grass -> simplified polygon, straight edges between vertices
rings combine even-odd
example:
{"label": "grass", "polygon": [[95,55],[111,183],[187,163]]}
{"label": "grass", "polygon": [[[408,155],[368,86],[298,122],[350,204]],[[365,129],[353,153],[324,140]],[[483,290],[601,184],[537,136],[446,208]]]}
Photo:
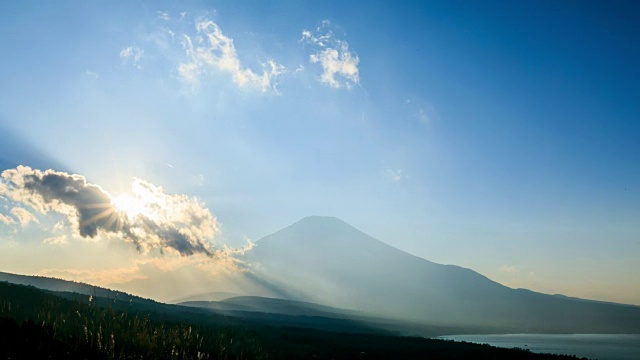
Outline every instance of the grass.
{"label": "grass", "polygon": [[264,352],[253,338],[234,329],[221,330],[203,326],[158,321],[152,318],[152,313],[140,313],[131,302],[131,312],[117,310],[112,306],[99,306],[92,296],[84,296],[85,301],[63,299],[29,287],[5,284],[0,290],[0,320],[1,339],[0,358],[50,357],[67,358],[73,354],[73,358],[102,359],[261,359]]}

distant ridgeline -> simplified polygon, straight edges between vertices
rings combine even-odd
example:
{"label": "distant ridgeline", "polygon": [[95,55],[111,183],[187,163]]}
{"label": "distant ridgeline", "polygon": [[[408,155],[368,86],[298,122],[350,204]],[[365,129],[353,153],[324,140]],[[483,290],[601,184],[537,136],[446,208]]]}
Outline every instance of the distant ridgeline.
{"label": "distant ridgeline", "polygon": [[278,326],[258,321],[241,320],[216,314],[210,310],[158,303],[148,300],[138,302],[134,296],[127,301],[84,294],[61,293],[0,281],[0,358],[7,359],[37,358],[62,359],[265,359],[324,358],[345,359],[349,358],[378,359],[398,358],[407,359],[572,359],[576,357],[536,354],[522,350],[496,348],[485,345],[410,337],[401,337],[378,334],[363,327],[351,333],[343,333],[338,327],[332,331],[322,331],[310,328]]}

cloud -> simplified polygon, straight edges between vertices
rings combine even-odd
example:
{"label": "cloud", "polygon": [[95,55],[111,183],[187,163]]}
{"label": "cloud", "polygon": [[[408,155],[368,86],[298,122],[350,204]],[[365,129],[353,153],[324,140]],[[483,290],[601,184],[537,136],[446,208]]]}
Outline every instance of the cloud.
{"label": "cloud", "polygon": [[84,73],[84,75],[88,78],[92,80],[96,80],[99,78],[99,74],[96,72],[90,70],[86,70]]}
{"label": "cloud", "polygon": [[125,64],[130,64],[139,69],[141,68],[140,64],[140,60],[142,59],[144,52],[141,48],[134,46],[129,46],[122,49],[120,53],[120,57]]}
{"label": "cloud", "polygon": [[170,20],[170,16],[169,12],[157,11],[158,19],[164,20],[166,21]]}
{"label": "cloud", "polygon": [[416,117],[422,125],[429,125],[434,122],[438,120],[438,115],[433,105],[431,104],[423,104],[422,106],[418,106],[417,110],[415,114]]}
{"label": "cloud", "polygon": [[406,178],[406,176],[401,169],[393,169],[388,167],[384,169],[384,174],[386,178],[392,182],[396,183],[399,182],[405,178]]}
{"label": "cloud", "polygon": [[418,119],[423,123],[426,124],[428,124],[430,120],[429,117],[426,112],[423,108],[419,108],[417,114]]}
{"label": "cloud", "polygon": [[9,225],[15,223],[15,221],[11,218],[4,215],[0,213],[0,223],[5,223],[3,224]]}
{"label": "cloud", "polygon": [[424,126],[428,126],[434,122],[439,120],[439,118],[435,108],[431,103],[423,101],[419,99],[406,99],[403,103],[403,107],[409,117],[415,119]]}
{"label": "cloud", "polygon": [[189,35],[183,35],[183,46],[190,61],[179,64],[178,71],[180,78],[191,85],[197,86],[204,75],[213,70],[230,74],[234,83],[240,87],[254,87],[263,92],[276,89],[276,79],[286,71],[286,67],[269,59],[263,66],[261,74],[255,72],[251,69],[242,66],[235,47],[233,39],[225,36],[220,28],[214,21],[204,20],[196,23],[197,36],[194,41]]}
{"label": "cloud", "polygon": [[[68,279],[111,287],[115,284],[120,284],[143,279],[160,280],[166,288],[168,282],[167,279],[173,278],[177,275],[183,280],[181,285],[185,285],[193,293],[194,282],[204,282],[209,290],[215,285],[209,280],[213,277],[217,277],[225,274],[246,273],[246,268],[242,267],[240,261],[235,257],[224,257],[219,261],[211,261],[210,257],[200,254],[188,257],[180,256],[176,254],[166,254],[162,257],[149,257],[133,259],[130,264],[119,267],[103,269],[55,268],[44,268],[39,271],[37,275]],[[145,292],[145,288],[139,288],[136,293]],[[176,299],[175,289],[173,289],[171,297]],[[187,276],[191,280],[188,282],[183,281]]]}
{"label": "cloud", "polygon": [[38,219],[26,209],[18,207],[14,207],[11,211],[11,213],[14,217],[18,219],[23,228],[32,222],[35,223],[39,223]]}
{"label": "cloud", "polygon": [[[0,181],[4,186],[0,187],[0,195],[28,206],[41,213],[53,212],[66,215],[70,224],[76,224],[79,235],[86,238],[93,238],[100,234],[121,238],[134,244],[140,252],[146,252],[151,249],[170,250],[183,255],[203,254],[210,257],[219,256],[224,251],[214,249],[212,242],[218,229],[215,217],[198,201],[185,195],[175,195],[167,194],[159,187],[140,179],[134,179],[130,196],[113,197],[99,186],[87,182],[84,176],[51,170],[42,171],[22,166],[2,172]],[[23,225],[26,218],[20,220]]]}
{"label": "cloud", "polygon": [[58,236],[50,237],[43,240],[43,244],[50,245],[61,245],[66,244],[68,243],[66,235],[60,235]]}
{"label": "cloud", "polygon": [[144,275],[139,274],[139,268],[137,264],[133,266],[113,269],[101,270],[57,269],[44,269],[39,271],[37,275],[41,276],[52,277],[64,279],[71,279],[76,281],[105,286],[115,282],[123,282],[138,279],[145,279]]}
{"label": "cloud", "polygon": [[519,272],[519,271],[516,267],[511,265],[511,266],[504,265],[499,268],[499,270],[500,272],[507,273],[511,274]]}
{"label": "cloud", "polygon": [[354,85],[360,83],[359,72],[359,58],[350,48],[348,42],[336,38],[332,30],[328,29],[332,24],[326,19],[313,33],[308,30],[304,30],[300,41],[314,46],[315,50],[309,57],[310,63],[315,64],[319,63],[322,67],[323,72],[320,77],[319,81],[335,88],[339,88],[343,87],[350,88]]}
{"label": "cloud", "polygon": [[58,232],[63,231],[66,227],[66,226],[65,222],[61,220],[55,223],[52,229],[53,232]]}

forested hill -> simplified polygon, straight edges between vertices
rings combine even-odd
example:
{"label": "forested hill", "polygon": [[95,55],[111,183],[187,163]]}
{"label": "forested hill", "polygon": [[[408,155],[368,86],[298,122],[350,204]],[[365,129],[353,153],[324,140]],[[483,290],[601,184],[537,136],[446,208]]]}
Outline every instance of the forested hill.
{"label": "forested hill", "polygon": [[569,359],[573,357],[535,354],[523,350],[501,349],[483,345],[410,337],[399,337],[377,334],[349,334],[336,331],[324,331],[257,324],[215,315],[205,310],[174,307],[174,312],[167,313],[132,302],[127,303],[119,300],[82,296],[76,299],[69,299],[29,286],[0,282],[0,358],[13,359],[43,358],[56,359],[302,359],[306,358],[325,359],[385,359],[392,358],[415,359]]}

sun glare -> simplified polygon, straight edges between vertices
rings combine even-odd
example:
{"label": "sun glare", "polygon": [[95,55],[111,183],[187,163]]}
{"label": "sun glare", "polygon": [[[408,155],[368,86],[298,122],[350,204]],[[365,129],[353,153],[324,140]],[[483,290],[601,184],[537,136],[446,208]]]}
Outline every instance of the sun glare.
{"label": "sun glare", "polygon": [[111,200],[114,207],[119,211],[123,212],[130,219],[132,219],[139,215],[143,215],[149,217],[151,217],[150,209],[148,208],[147,203],[143,198],[126,194],[120,194],[122,195],[114,196]]}

